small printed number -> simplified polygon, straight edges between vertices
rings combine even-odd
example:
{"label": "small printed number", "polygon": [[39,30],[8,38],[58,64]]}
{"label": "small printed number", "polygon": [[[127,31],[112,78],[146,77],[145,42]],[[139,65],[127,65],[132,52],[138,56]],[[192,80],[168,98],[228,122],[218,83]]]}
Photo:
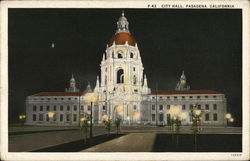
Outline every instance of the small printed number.
{"label": "small printed number", "polygon": [[243,154],[231,154],[231,156],[241,156]]}
{"label": "small printed number", "polygon": [[156,4],[148,4],[148,8],[156,8]]}

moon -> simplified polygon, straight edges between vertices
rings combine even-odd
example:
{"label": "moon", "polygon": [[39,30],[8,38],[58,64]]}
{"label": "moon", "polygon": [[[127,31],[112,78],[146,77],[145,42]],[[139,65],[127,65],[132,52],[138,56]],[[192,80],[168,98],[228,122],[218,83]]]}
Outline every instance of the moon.
{"label": "moon", "polygon": [[55,48],[55,43],[51,43],[51,48]]}

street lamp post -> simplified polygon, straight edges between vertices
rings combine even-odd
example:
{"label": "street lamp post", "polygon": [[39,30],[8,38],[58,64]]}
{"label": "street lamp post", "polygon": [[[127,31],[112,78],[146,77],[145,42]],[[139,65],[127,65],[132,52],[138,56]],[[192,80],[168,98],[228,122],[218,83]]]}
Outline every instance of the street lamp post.
{"label": "street lamp post", "polygon": [[79,122],[81,122],[80,118],[81,120],[80,116],[81,112],[80,113],[81,109],[81,105],[80,100],[81,94],[80,89],[81,91],[81,84],[80,83],[76,85],[80,86],[79,87],[79,91],[78,95],[79,99],[79,106],[78,110],[79,108],[78,115],[78,124],[80,128],[81,123]]}
{"label": "street lamp post", "polygon": [[91,102],[91,107],[90,120],[90,138],[94,137],[93,136],[92,129],[93,125],[92,124],[93,120],[92,116],[94,115],[92,114],[93,110],[92,107],[93,109],[93,102]]}
{"label": "street lamp post", "polygon": [[199,127],[201,124],[201,118],[200,118],[202,114],[204,111],[204,110],[197,109],[197,105],[193,105],[193,109],[191,110],[192,114],[192,123],[193,121],[192,126],[194,134],[194,141],[195,147],[195,151],[197,151],[197,134],[199,131]]}
{"label": "street lamp post", "polygon": [[[169,113],[170,111],[171,121],[171,126],[173,127],[172,132],[172,139],[173,141],[173,136],[175,130],[176,132],[176,145],[178,145],[178,135],[179,133],[182,120],[184,120],[186,117],[186,113],[181,112],[180,108],[176,106],[172,106],[171,108],[170,106],[170,109]],[[175,125],[176,127],[174,130]]]}
{"label": "street lamp post", "polygon": [[229,120],[231,122],[230,120],[233,119],[230,113],[226,113],[228,114],[225,114],[225,116],[227,123],[226,121],[226,126],[225,127],[227,128]]}
{"label": "street lamp post", "polygon": [[176,116],[178,115],[179,111],[179,110],[176,106],[172,106],[171,108],[170,106],[169,114],[170,112],[171,122],[170,123],[172,128],[171,133],[172,131],[172,140],[174,140],[175,122]]}
{"label": "street lamp post", "polygon": [[87,93],[85,97],[85,100],[88,104],[89,102],[91,106],[90,121],[90,138],[94,137],[93,136],[92,128],[93,126],[93,122],[92,124],[93,120],[93,103],[95,103],[96,102],[98,98],[96,97],[98,97],[96,93]]}

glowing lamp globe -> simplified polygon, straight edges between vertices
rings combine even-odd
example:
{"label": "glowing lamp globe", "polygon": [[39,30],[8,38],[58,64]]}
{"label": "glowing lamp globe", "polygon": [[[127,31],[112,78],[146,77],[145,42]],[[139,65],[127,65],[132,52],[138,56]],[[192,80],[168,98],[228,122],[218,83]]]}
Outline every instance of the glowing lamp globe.
{"label": "glowing lamp globe", "polygon": [[55,115],[54,114],[53,112],[48,112],[48,117],[51,118]]}
{"label": "glowing lamp globe", "polygon": [[199,116],[201,114],[201,110],[195,110],[195,115]]}
{"label": "glowing lamp globe", "polygon": [[98,97],[99,96],[95,93],[87,93],[85,96],[85,100],[87,103],[91,103],[92,101],[92,103],[97,101]]}
{"label": "glowing lamp globe", "polygon": [[172,116],[176,116],[180,111],[178,107],[176,106],[172,106],[171,108],[170,106],[170,111],[169,112]]}
{"label": "glowing lamp globe", "polygon": [[229,113],[228,112],[225,116],[226,119],[230,119],[231,118],[231,114]]}
{"label": "glowing lamp globe", "polygon": [[179,116],[180,120],[182,120],[186,118],[187,117],[186,113],[181,113]]}
{"label": "glowing lamp globe", "polygon": [[103,121],[108,121],[109,119],[108,115],[103,115],[102,118]]}

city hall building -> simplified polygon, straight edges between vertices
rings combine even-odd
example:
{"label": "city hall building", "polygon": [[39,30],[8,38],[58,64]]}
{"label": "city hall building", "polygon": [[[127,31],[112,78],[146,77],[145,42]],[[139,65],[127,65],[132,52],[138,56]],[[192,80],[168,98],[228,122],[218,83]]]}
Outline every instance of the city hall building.
{"label": "city hall building", "polygon": [[186,118],[183,118],[182,124],[189,125],[192,123],[192,111],[194,104],[199,109],[204,111],[201,117],[202,125],[223,125],[227,122],[224,118],[226,111],[226,99],[224,94],[216,91],[208,90],[193,90],[186,84],[186,77],[183,71],[175,89],[170,91],[152,91],[148,86],[146,74],[143,67],[141,55],[135,39],[131,34],[129,30],[129,23],[123,12],[117,23],[117,31],[107,44],[106,50],[104,54],[100,65],[101,69],[101,75],[97,77],[95,88],[92,90],[89,84],[84,92],[79,91],[76,87],[76,81],[72,74],[69,85],[65,92],[42,92],[27,97],[26,102],[26,116],[27,114],[26,124],[57,125],[79,125],[81,117],[89,117],[91,109],[90,104],[85,101],[86,94],[90,92],[94,93],[99,97],[92,107],[93,115],[93,122],[96,124],[101,124],[103,115],[107,115],[113,120],[118,118],[122,120],[122,125],[144,125],[148,124],[155,125],[167,125],[168,120],[172,117],[170,113],[171,107],[178,108],[180,112],[185,113]]}

